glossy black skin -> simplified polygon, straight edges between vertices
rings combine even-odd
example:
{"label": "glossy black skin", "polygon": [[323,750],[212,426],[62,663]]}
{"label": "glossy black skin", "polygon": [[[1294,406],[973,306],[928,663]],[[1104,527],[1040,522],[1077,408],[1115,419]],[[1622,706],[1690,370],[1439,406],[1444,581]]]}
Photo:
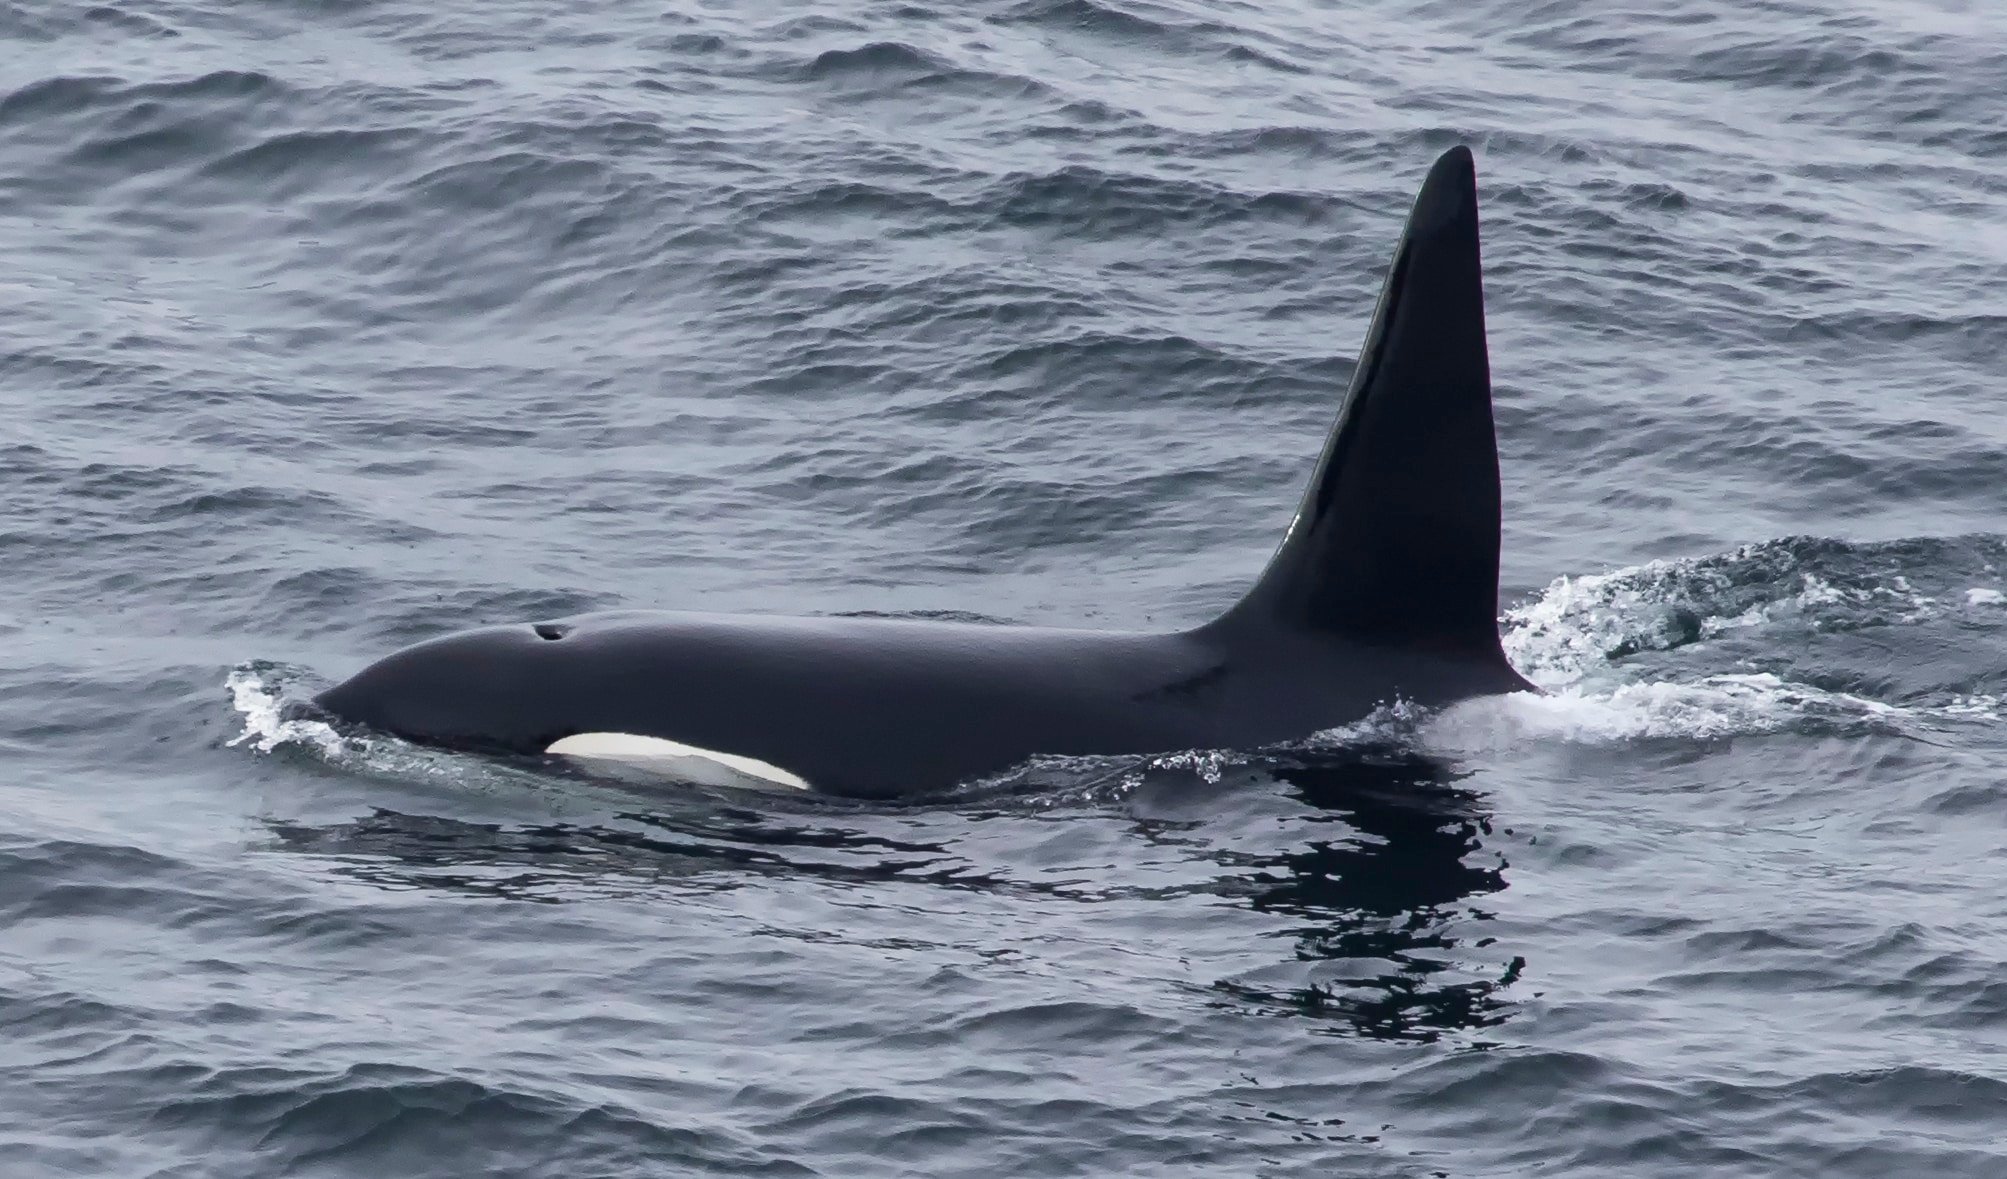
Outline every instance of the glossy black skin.
{"label": "glossy black skin", "polygon": [[1298,513],[1270,565],[1248,594],[1215,622],[1188,632],[1139,634],[848,618],[748,618],[669,614],[608,614],[452,634],[389,656],[318,699],[331,713],[421,742],[535,754],[573,733],[621,731],[768,761],[826,791],[863,796],[911,795],[1003,770],[1034,755],[1125,754],[1270,745],[1358,719],[1396,697],[1427,706],[1529,688],[1504,659],[1496,626],[1500,493],[1485,329],[1474,166],[1468,150],[1445,152],[1425,179],[1399,243],[1352,382]]}
{"label": "glossy black skin", "polygon": [[1430,705],[1524,686],[1509,668],[1295,633],[1256,634],[1221,625],[1166,635],[875,619],[743,617],[634,612],[588,615],[540,625],[494,627],[445,636],[395,653],[321,696],[320,705],[342,717],[406,737],[452,747],[533,754],[576,732],[619,732],[655,736],[766,761],[805,778],[817,790],[858,797],[901,797],[1002,771],[1034,754],[1136,754],[1198,748],[1250,748],[1297,737],[1363,715],[1396,696]]}

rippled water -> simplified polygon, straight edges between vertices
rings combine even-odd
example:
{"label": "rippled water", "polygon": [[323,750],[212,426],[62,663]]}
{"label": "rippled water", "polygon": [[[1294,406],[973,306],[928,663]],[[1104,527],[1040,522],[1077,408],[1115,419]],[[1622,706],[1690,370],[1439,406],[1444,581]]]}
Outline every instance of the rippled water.
{"label": "rippled water", "polygon": [[[823,6],[0,0],[0,382],[5,598],[0,611],[0,1170],[19,1175],[1974,1175],[2007,1174],[2007,729],[2007,179],[2007,19],[1983,1],[1260,4],[1149,0]],[[1406,200],[1435,151],[1465,141],[1478,150],[1505,481],[1508,648],[1549,693],[1425,714],[1399,706],[1288,751],[1047,762],[900,807],[613,784],[335,735],[283,715],[283,704],[400,642],[471,624],[616,605],[751,611],[930,613],[1138,628],[1196,622],[1230,601],[1273,547],[1345,381]]]}

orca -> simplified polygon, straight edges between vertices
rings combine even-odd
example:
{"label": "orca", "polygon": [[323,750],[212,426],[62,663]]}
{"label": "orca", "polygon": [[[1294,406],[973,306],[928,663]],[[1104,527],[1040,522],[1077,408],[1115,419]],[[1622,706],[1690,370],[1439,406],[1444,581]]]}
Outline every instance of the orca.
{"label": "orca", "polygon": [[892,619],[617,612],[456,632],[393,653],[316,698],[333,717],[425,744],[481,752],[663,760],[671,775],[878,799],[915,795],[998,773],[1038,755],[1144,755],[1196,749],[1260,749],[1354,721],[1397,699],[1428,706],[1534,688],[1506,660],[1497,625],[1501,499],[1484,316],[1475,171],[1470,150],[1459,145],[1434,162],[1408,215],[1352,378],[1298,511],[1267,568],[1239,601],[1209,623],[1161,634]]}

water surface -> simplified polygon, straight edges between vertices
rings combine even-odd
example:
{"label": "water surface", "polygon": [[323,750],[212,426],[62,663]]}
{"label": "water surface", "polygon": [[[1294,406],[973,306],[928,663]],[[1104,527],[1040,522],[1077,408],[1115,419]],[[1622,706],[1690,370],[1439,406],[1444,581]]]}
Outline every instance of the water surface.
{"label": "water surface", "polygon": [[[23,1176],[479,1175],[1996,1176],[2007,1170],[2007,786],[2007,427],[2007,24],[1987,4],[1855,2],[1197,4],[1186,0],[787,4],[0,2],[0,403],[10,427],[0,445],[0,1149]],[[282,707],[395,645],[453,628],[602,607],[955,616],[1124,628],[1193,624],[1232,601],[1277,541],[1346,380],[1405,205],[1432,156],[1458,142],[1478,151],[1505,493],[1507,645],[1550,695],[1424,713],[1400,706],[1288,749],[1043,762],[909,806],[631,786],[328,734]]]}

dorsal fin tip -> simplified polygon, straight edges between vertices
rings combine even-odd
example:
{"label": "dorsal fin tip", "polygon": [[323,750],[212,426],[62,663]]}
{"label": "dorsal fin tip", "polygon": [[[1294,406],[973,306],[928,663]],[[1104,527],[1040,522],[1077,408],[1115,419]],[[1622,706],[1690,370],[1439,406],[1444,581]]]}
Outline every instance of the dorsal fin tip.
{"label": "dorsal fin tip", "polygon": [[1467,146],[1459,145],[1447,150],[1438,157],[1423,182],[1410,215],[1410,233],[1419,228],[1432,233],[1448,228],[1459,218],[1475,215],[1476,185],[1474,156]]}
{"label": "dorsal fin tip", "polygon": [[1328,632],[1371,643],[1495,656],[1502,662],[1496,623],[1500,495],[1485,332],[1474,161],[1469,148],[1457,145],[1438,157],[1419,190],[1391,264],[1349,388],[1295,520],[1262,577],[1220,624]]}

